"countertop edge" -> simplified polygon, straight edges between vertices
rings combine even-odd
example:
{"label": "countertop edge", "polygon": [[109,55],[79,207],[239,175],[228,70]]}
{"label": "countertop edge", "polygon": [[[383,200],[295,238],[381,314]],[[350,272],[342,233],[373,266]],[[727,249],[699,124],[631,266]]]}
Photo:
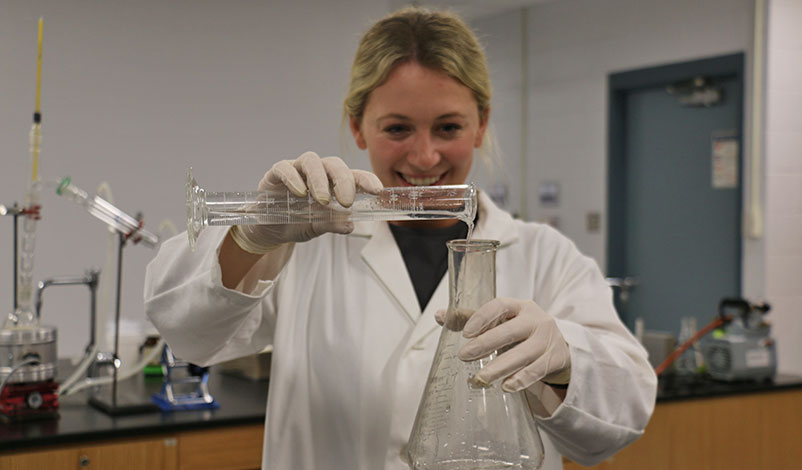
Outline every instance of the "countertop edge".
{"label": "countertop edge", "polygon": [[90,431],[79,434],[67,434],[51,436],[27,437],[0,440],[0,455],[35,448],[53,447],[84,442],[97,443],[125,438],[151,438],[155,436],[173,433],[212,429],[223,427],[237,426],[264,423],[265,415],[259,416],[225,419],[203,422],[183,422],[179,423],[147,425],[139,427],[110,430],[104,430]]}

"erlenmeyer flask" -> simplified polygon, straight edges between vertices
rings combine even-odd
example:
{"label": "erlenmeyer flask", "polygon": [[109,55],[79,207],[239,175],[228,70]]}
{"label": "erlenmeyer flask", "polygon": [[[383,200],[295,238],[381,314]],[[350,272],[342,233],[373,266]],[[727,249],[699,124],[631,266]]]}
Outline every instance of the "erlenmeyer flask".
{"label": "erlenmeyer flask", "polygon": [[448,242],[450,300],[445,322],[410,437],[407,449],[411,470],[435,469],[441,470],[513,469],[532,470],[540,468],[544,457],[543,445],[532,413],[522,392],[511,393],[503,392],[499,382],[485,388],[473,385],[472,376],[496,356],[495,352],[489,356],[472,362],[464,362],[457,357],[457,352],[468,340],[463,337],[462,330],[467,320],[475,310],[495,297],[495,254],[499,242],[490,240],[456,240]]}

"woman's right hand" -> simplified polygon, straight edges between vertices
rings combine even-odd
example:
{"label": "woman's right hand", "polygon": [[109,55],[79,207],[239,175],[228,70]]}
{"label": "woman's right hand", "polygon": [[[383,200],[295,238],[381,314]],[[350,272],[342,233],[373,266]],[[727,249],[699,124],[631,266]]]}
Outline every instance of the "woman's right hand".
{"label": "woman's right hand", "polygon": [[[308,192],[320,204],[325,205],[329,203],[332,197],[331,188],[337,201],[344,207],[351,207],[357,190],[373,194],[379,193],[384,186],[374,174],[363,170],[351,169],[338,157],[320,158],[315,152],[307,152],[294,160],[286,160],[276,163],[264,176],[258,186],[258,191],[270,191],[287,189],[297,197],[306,197]],[[242,250],[255,254],[264,254],[283,244],[306,241],[328,232],[341,233],[350,233],[353,229],[352,222],[319,222],[307,224],[268,225],[244,225],[232,227],[231,234],[233,239]]]}

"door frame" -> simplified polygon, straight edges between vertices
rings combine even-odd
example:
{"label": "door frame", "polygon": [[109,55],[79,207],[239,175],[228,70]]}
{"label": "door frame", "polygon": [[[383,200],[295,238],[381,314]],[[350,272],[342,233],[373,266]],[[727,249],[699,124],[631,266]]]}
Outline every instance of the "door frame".
{"label": "door frame", "polygon": [[743,241],[742,233],[744,168],[743,164],[744,102],[744,52],[732,54],[609,74],[608,79],[608,131],[607,180],[607,241],[606,272],[608,277],[623,277],[627,275],[625,271],[626,264],[626,198],[627,159],[625,142],[626,136],[626,97],[629,92],[639,89],[664,86],[698,75],[726,77],[735,79],[739,94],[736,98],[736,118],[739,125],[736,130],[739,147],[739,182],[737,190],[739,238],[741,249],[738,253],[737,266],[740,291],[742,287],[743,257],[742,253]]}

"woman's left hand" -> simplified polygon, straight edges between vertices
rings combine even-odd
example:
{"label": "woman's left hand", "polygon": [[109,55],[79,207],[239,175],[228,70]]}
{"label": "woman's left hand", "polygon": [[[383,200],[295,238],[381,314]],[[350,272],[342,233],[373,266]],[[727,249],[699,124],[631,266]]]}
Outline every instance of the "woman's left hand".
{"label": "woman's left hand", "polygon": [[570,377],[570,357],[569,348],[554,319],[533,301],[505,298],[496,298],[476,310],[464,326],[463,337],[472,339],[459,350],[458,357],[465,362],[479,359],[508,346],[513,346],[500,354],[475,375],[474,380],[480,384],[486,386],[500,379],[504,379],[502,387],[505,391],[512,392],[523,390],[540,381],[554,385],[566,385]]}

